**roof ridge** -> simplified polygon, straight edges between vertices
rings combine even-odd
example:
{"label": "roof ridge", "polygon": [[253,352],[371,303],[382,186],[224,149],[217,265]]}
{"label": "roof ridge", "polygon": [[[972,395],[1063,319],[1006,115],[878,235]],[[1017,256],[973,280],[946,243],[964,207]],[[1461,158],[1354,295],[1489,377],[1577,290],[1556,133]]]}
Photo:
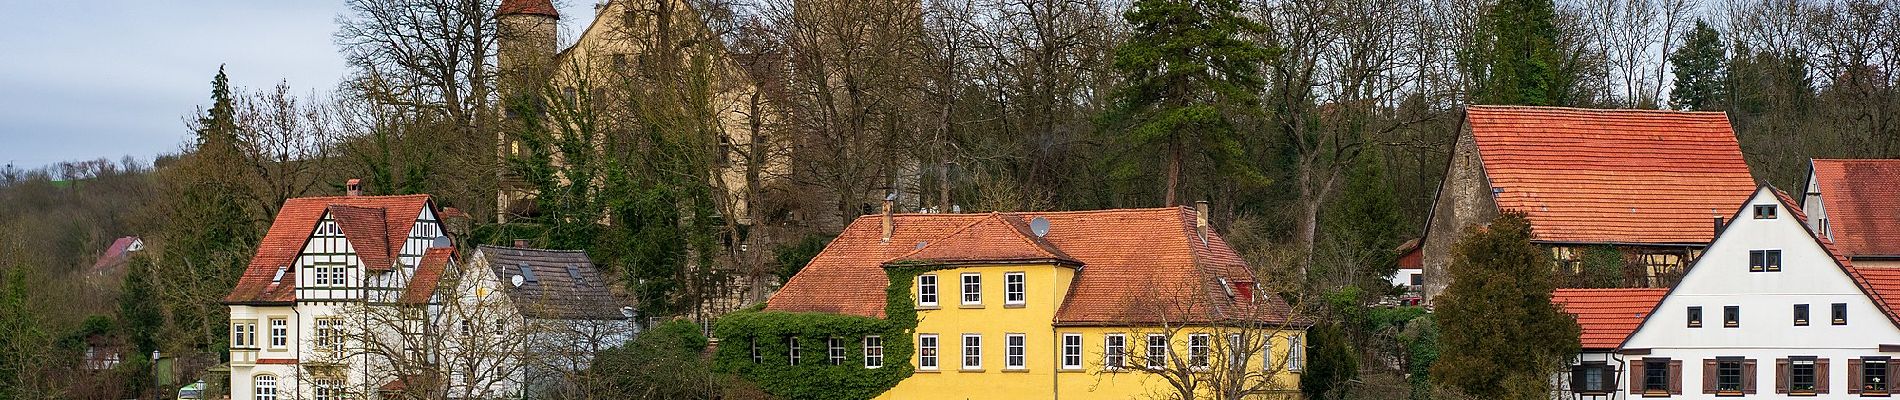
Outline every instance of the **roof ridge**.
{"label": "roof ridge", "polygon": [[482,244],[477,246],[477,248],[485,248],[507,250],[520,250],[544,252],[573,253],[586,253],[586,250],[547,249],[527,247],[520,247]]}
{"label": "roof ridge", "polygon": [[1495,105],[1474,104],[1465,106],[1469,108],[1500,110],[1508,109],[1541,110],[1560,111],[1590,113],[1644,113],[1690,115],[1718,115],[1727,116],[1726,112],[1713,111],[1678,110],[1656,109],[1624,108],[1596,108],[1552,106],[1506,105]]}

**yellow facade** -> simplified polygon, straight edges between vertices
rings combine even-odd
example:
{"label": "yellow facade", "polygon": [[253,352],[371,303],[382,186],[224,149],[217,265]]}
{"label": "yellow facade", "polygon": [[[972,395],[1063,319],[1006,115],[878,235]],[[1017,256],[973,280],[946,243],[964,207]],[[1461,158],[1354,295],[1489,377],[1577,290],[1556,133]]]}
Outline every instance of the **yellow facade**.
{"label": "yellow facade", "polygon": [[[1077,273],[1073,267],[1050,264],[971,265],[920,274],[919,280],[935,279],[936,305],[929,305],[928,296],[919,296],[920,285],[913,281],[911,292],[918,305],[918,326],[912,340],[919,346],[910,362],[918,371],[878,398],[885,399],[1100,399],[1167,398],[1176,390],[1161,374],[1179,373],[1180,369],[1142,370],[1148,335],[1161,335],[1169,341],[1166,358],[1190,356],[1189,336],[1207,334],[1202,352],[1209,361],[1209,371],[1225,371],[1228,346],[1222,338],[1255,342],[1262,339],[1273,344],[1266,351],[1239,346],[1251,379],[1272,379],[1255,398],[1297,398],[1299,361],[1289,365],[1289,348],[1303,342],[1303,333],[1295,329],[1271,331],[1215,327],[1108,326],[1059,326],[1053,322]],[[1109,335],[1121,335],[1127,367],[1116,370],[1105,369]],[[964,368],[966,336],[978,337],[979,358],[974,368]],[[980,277],[975,304],[965,304],[962,287],[965,275]],[[1064,365],[1064,339],[1079,335],[1079,346],[1071,346],[1068,354],[1079,355],[1079,365]],[[1010,275],[1021,274],[1021,302],[1009,302]],[[1021,336],[1021,367],[1011,366],[1010,337]],[[928,352],[926,337],[936,337],[936,368],[924,364]]]}

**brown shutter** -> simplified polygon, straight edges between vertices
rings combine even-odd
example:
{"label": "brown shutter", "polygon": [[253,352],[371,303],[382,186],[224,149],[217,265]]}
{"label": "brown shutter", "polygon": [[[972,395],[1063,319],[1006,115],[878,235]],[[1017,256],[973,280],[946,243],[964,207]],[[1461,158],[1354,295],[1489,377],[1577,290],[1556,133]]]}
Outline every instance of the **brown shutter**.
{"label": "brown shutter", "polygon": [[1703,364],[1702,373],[1702,393],[1707,394],[1713,394],[1717,393],[1716,383],[1717,367],[1716,361],[1712,359],[1705,359]]}
{"label": "brown shutter", "polygon": [[1777,394],[1785,394],[1790,392],[1790,382],[1791,364],[1789,359],[1785,358],[1778,358],[1775,362],[1775,375],[1776,377],[1775,386]]}
{"label": "brown shutter", "polygon": [[1633,394],[1640,394],[1644,389],[1643,385],[1645,384],[1643,376],[1644,372],[1644,361],[1640,359],[1629,360],[1629,377],[1628,381],[1629,387],[1629,392]]}
{"label": "brown shutter", "polygon": [[1744,394],[1756,394],[1758,387],[1758,371],[1757,360],[1753,359],[1746,359],[1743,363],[1743,390]]}
{"label": "brown shutter", "polygon": [[1816,359],[1815,366],[1815,392],[1818,394],[1825,394],[1829,393],[1829,381],[1830,373],[1828,365],[1828,359],[1824,358]]}
{"label": "brown shutter", "polygon": [[1848,379],[1846,383],[1849,394],[1856,394],[1860,393],[1861,372],[1861,359],[1849,359],[1847,365],[1848,373],[1847,375]]}
{"label": "brown shutter", "polygon": [[1683,364],[1682,360],[1670,360],[1668,377],[1669,381],[1669,390],[1672,395],[1680,395],[1682,392],[1682,370]]}

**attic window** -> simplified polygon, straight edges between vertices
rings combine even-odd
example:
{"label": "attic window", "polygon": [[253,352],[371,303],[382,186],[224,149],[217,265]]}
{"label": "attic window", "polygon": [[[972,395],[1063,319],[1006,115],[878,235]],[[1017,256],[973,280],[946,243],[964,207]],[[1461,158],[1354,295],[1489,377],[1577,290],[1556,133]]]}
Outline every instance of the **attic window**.
{"label": "attic window", "polygon": [[520,274],[523,276],[525,282],[538,282],[538,280],[534,273],[533,268],[524,263],[518,265]]}
{"label": "attic window", "polygon": [[280,266],[276,271],[272,279],[272,283],[280,283],[288,268],[284,266]]}
{"label": "attic window", "polygon": [[1777,219],[1777,205],[1772,204],[1753,205],[1754,219]]}
{"label": "attic window", "polygon": [[572,265],[566,265],[566,272],[574,282],[578,285],[585,285],[586,283],[582,277],[580,270],[576,266]]}

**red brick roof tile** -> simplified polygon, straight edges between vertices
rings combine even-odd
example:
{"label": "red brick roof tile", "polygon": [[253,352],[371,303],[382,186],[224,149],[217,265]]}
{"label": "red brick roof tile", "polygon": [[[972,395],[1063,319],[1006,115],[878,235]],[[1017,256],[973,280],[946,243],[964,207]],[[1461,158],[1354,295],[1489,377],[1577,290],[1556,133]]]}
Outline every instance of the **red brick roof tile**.
{"label": "red brick roof tile", "polygon": [[1078,263],[1042,238],[1034,236],[1019,218],[1006,218],[997,213],[992,213],[986,218],[982,218],[965,226],[957,231],[938,240],[921,242],[916,250],[890,261],[890,263],[920,263],[953,264],[976,262],[1056,262],[1074,265]]}
{"label": "red brick roof tile", "polygon": [[374,271],[389,271],[395,264],[392,245],[400,245],[400,239],[391,243],[385,210],[381,208],[368,208],[337,204],[328,206],[328,212],[337,223],[338,227],[350,244],[364,266]]}
{"label": "red brick roof tile", "polygon": [[426,304],[431,299],[442,276],[454,258],[456,248],[450,247],[429,248],[420,260],[406,290],[398,302],[405,304]]}
{"label": "red brick roof tile", "polygon": [[1472,106],[1467,109],[1466,122],[1475,139],[1484,170],[1497,194],[1498,208],[1527,212],[1538,240],[1557,242],[1614,243],[1706,243],[1713,238],[1712,218],[1733,209],[1750,195],[1756,186],[1724,113],[1641,110],[1596,110],[1544,107]]}
{"label": "red brick roof tile", "polygon": [[[1214,232],[1203,242],[1196,233],[1194,211],[1183,207],[1059,212],[1028,212],[985,214],[903,214],[894,216],[894,231],[891,241],[881,240],[881,215],[859,217],[767,302],[767,310],[838,313],[882,318],[887,280],[882,267],[889,262],[935,247],[931,242],[942,242],[943,248],[925,253],[929,257],[967,262],[984,257],[1014,258],[1042,251],[1071,258],[1083,264],[1055,318],[1055,324],[1108,325],[1146,322],[1154,318],[1142,311],[1149,306],[1189,305],[1202,314],[1180,318],[1187,320],[1237,315],[1230,300],[1208,307],[1211,293],[1224,293],[1215,277],[1234,282],[1255,282],[1247,264]],[[1296,323],[1286,305],[1273,295],[1263,295],[1266,303],[1255,318],[1272,322]],[[1037,246],[1023,246],[1024,222],[1037,217],[1049,219],[1052,227]],[[988,236],[955,237],[968,232],[989,232]],[[984,243],[1000,244],[996,249],[975,245]],[[976,256],[961,256],[949,250],[965,251]],[[984,223],[995,218],[1007,224]]]}
{"label": "red brick roof tile", "polygon": [[[412,216],[419,215],[424,207],[431,206],[430,197],[426,195],[403,195],[399,196],[356,196],[310,197],[289,199],[284,203],[245,271],[232,291],[223,301],[230,303],[280,303],[294,301],[295,273],[286,273],[281,281],[273,282],[277,269],[291,265],[321,218],[332,205],[384,209],[384,214],[402,216],[395,218],[385,218],[385,246],[392,247],[400,246],[414,221]],[[361,246],[353,240],[352,246]]]}
{"label": "red brick roof tile", "polygon": [[1835,159],[1814,159],[1811,164],[1812,172],[1832,235],[1828,235],[1847,256],[1900,256],[1900,159],[1873,159],[1857,160]]}
{"label": "red brick roof tile", "polygon": [[1552,292],[1552,302],[1562,306],[1566,312],[1575,316],[1582,330],[1581,339],[1582,348],[1588,350],[1617,349],[1643,322],[1647,314],[1656,308],[1669,289],[1650,288],[1646,289],[1557,289]]}
{"label": "red brick roof tile", "polygon": [[497,9],[496,15],[527,14],[559,17],[558,12],[550,0],[503,0],[501,4]]}

